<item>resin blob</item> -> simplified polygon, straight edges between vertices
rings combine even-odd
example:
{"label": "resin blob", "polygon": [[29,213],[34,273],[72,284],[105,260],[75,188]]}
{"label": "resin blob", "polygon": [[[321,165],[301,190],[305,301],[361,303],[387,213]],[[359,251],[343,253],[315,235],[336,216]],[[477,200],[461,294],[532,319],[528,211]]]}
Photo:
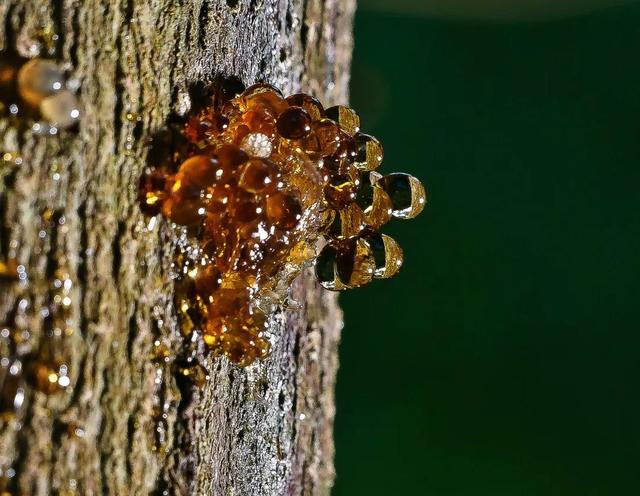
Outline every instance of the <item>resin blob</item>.
{"label": "resin blob", "polygon": [[393,217],[408,219],[420,214],[425,204],[425,190],[413,176],[399,173],[383,176],[376,172],[383,159],[383,148],[374,137],[361,133],[359,116],[350,108],[337,106],[326,109],[311,95],[299,94],[285,98],[275,87],[260,83],[225,101],[213,100],[189,116],[179,135],[171,140],[167,153],[140,181],[140,198],[143,211],[150,216],[158,214],[183,227],[198,247],[196,256],[179,257],[179,277],[176,283],[176,297],[183,328],[188,333],[198,327],[210,350],[244,366],[268,354],[267,312],[285,299],[290,284],[305,266],[315,263],[317,279],[325,289],[341,290],[365,285],[374,279],[392,277],[402,265],[402,251],[395,241],[377,230]]}

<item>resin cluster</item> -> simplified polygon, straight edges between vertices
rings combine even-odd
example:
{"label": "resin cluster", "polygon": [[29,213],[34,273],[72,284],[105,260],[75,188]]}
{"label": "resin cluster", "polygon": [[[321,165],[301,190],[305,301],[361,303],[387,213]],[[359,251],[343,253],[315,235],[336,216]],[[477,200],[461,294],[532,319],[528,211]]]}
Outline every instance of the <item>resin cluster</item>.
{"label": "resin cluster", "polygon": [[377,230],[391,218],[412,218],[422,211],[425,201],[424,189],[418,180],[406,174],[381,175],[375,172],[382,162],[383,150],[377,139],[360,132],[359,116],[344,105],[324,109],[318,100],[302,93],[286,97],[271,85],[258,84],[225,101],[212,101],[191,115],[161,162],[143,176],[140,186],[140,201],[146,215],[161,214],[177,225],[185,227],[188,237],[197,244],[197,256],[181,257],[177,286],[179,311],[189,330],[201,329],[205,344],[215,353],[221,353],[243,366],[268,353],[267,318],[268,309],[282,301],[292,281],[306,265],[315,263],[318,280],[326,289],[339,290],[361,286],[376,278],[390,277],[397,272],[402,262],[402,253],[395,241]]}
{"label": "resin cluster", "polygon": [[59,64],[53,60],[40,58],[26,59],[5,54],[0,56],[0,109],[6,114],[13,117],[25,117],[38,121],[34,126],[34,130],[54,134],[59,129],[67,129],[72,127],[78,122],[80,115],[79,103]]}

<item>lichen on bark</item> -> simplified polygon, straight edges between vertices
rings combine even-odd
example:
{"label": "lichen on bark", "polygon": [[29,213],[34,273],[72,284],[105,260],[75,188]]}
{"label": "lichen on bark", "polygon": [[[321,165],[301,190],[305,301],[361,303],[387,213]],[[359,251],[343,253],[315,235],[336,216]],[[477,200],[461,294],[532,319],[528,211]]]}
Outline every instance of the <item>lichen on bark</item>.
{"label": "lichen on bark", "polygon": [[[77,84],[83,111],[79,130],[45,138],[7,119],[0,119],[0,151],[20,154],[21,162],[0,164],[0,253],[3,258],[15,257],[28,273],[27,283],[0,283],[0,325],[17,325],[15,309],[27,303],[21,323],[28,329],[34,352],[23,361],[36,360],[48,327],[42,309],[49,307],[55,268],[65,271],[71,282],[69,311],[72,332],[65,336],[71,386],[49,396],[29,386],[20,415],[0,420],[0,468],[13,475],[8,483],[15,494],[140,494],[305,495],[328,494],[333,481],[333,395],[341,317],[334,296],[320,290],[306,273],[295,282],[292,293],[302,308],[279,311],[274,350],[268,359],[244,370],[202,354],[198,357],[210,377],[201,388],[185,377],[175,352],[183,346],[173,305],[170,269],[175,234],[161,219],[150,230],[136,205],[136,189],[148,151],[148,137],[163,127],[172,114],[184,113],[190,106],[188,87],[212,82],[217,76],[235,76],[244,82],[269,81],[289,93],[302,89],[317,96],[326,104],[346,103],[351,51],[352,0],[118,1],[7,0],[0,5],[0,49],[16,49],[22,56],[44,56],[43,33],[53,34],[54,55]],[[52,209],[65,219],[42,232],[42,214]]]}

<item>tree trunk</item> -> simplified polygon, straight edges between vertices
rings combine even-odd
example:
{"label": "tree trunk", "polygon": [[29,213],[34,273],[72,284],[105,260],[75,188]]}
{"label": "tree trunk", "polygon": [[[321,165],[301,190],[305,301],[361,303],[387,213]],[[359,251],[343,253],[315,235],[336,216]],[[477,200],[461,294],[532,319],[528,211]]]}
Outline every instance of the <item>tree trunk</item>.
{"label": "tree trunk", "polygon": [[[179,355],[185,344],[177,323],[169,274],[175,236],[163,220],[149,227],[136,202],[137,184],[145,164],[149,136],[164,127],[169,115],[189,110],[188,85],[211,81],[218,75],[239,77],[243,82],[268,81],[289,93],[302,89],[333,105],[347,100],[354,0],[345,0],[4,0],[0,5],[0,49],[16,49],[23,56],[45,55],[49,47],[77,82],[83,111],[78,132],[64,131],[46,138],[9,120],[0,118],[0,200],[0,262],[15,258],[29,276],[23,282],[1,282],[0,315],[3,367],[20,358],[25,398],[22,407],[0,420],[0,467],[10,494],[113,494],[310,495],[329,494],[333,479],[333,395],[341,317],[334,296],[321,291],[305,273],[294,284],[293,297],[302,303],[301,309],[279,311],[275,345],[268,359],[244,369],[198,351],[196,357],[210,376],[201,386],[184,378],[197,372]],[[70,386],[46,393],[31,380],[53,339],[67,363]],[[21,356],[7,343],[19,335]],[[65,330],[54,329],[61,316]],[[56,279],[73,285],[56,287]]]}

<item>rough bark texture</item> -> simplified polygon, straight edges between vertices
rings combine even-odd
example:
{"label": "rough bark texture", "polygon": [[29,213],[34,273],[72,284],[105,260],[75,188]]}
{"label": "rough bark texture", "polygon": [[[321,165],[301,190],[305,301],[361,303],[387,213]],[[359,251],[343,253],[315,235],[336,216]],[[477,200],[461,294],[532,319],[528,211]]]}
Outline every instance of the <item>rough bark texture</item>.
{"label": "rough bark texture", "polygon": [[[177,327],[169,272],[174,235],[162,220],[149,230],[136,204],[136,189],[148,149],[147,137],[164,126],[169,115],[189,109],[188,86],[193,83],[211,81],[216,75],[237,76],[246,83],[268,81],[288,92],[305,89],[329,104],[346,102],[350,59],[353,0],[60,0],[5,0],[0,3],[0,48],[15,47],[22,55],[33,56],[43,49],[35,42],[42,27],[53,27],[57,34],[56,55],[77,81],[84,112],[79,130],[45,138],[0,119],[0,151],[19,152],[22,163],[0,165],[1,247],[3,257],[15,256],[27,269],[28,283],[3,283],[0,295],[0,324],[10,325],[20,307],[36,357],[45,326],[43,311],[51,295],[51,266],[66,270],[73,282],[70,311],[72,335],[64,338],[70,367],[71,387],[49,396],[28,386],[24,408],[16,417],[0,420],[0,469],[11,476],[10,486],[14,494],[120,494],[313,495],[328,494],[334,478],[332,428],[334,412],[333,395],[341,317],[334,297],[319,290],[306,274],[295,283],[294,296],[303,308],[283,311],[278,315],[277,341],[268,360],[242,370],[221,359],[200,356],[210,376],[201,389],[181,377],[174,353],[165,362],[153,358],[156,340],[179,350],[183,339]],[[41,213],[50,207],[64,213],[65,224],[47,228],[42,237]]]}

